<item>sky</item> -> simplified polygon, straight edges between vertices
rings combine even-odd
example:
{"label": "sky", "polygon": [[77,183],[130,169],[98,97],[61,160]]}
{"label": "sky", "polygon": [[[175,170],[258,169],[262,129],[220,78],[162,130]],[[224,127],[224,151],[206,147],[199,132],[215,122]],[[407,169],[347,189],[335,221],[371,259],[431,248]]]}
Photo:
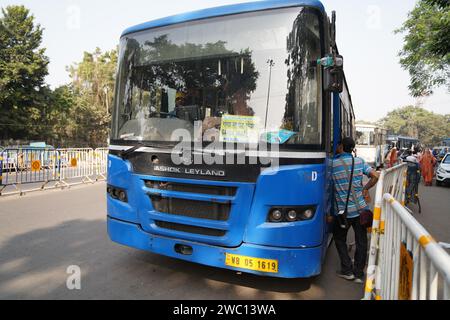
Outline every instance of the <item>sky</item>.
{"label": "sky", "polygon": [[[409,11],[414,7],[416,0],[322,0],[327,12],[337,11],[337,41],[339,49],[345,60],[345,71],[353,101],[357,120],[375,121],[383,117],[390,111],[402,106],[418,104],[430,111],[443,114],[450,114],[450,96],[445,88],[436,90],[435,95],[418,101],[408,94],[409,73],[401,68],[398,56],[403,44],[403,35],[393,33],[406,19]],[[43,47],[47,48],[46,54],[50,59],[48,82],[53,88],[70,82],[66,67],[82,59],[83,51],[93,51],[97,46],[103,50],[109,50],[117,47],[122,30],[134,25],[178,13],[222,5],[248,2],[248,0],[166,0],[162,1],[148,0],[15,0],[0,0],[0,7],[22,4],[29,8],[37,21],[44,29]]]}

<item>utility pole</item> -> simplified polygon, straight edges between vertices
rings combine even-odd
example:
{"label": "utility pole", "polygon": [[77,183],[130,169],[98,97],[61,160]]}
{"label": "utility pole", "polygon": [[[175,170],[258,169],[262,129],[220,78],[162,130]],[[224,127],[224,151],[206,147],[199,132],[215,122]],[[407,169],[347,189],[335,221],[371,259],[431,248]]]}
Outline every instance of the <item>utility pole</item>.
{"label": "utility pole", "polygon": [[271,85],[271,79],[272,69],[275,65],[273,59],[269,59],[267,62],[269,65],[269,82],[267,100],[266,112],[265,123],[265,129],[267,129],[268,116],[269,108],[270,97]]}

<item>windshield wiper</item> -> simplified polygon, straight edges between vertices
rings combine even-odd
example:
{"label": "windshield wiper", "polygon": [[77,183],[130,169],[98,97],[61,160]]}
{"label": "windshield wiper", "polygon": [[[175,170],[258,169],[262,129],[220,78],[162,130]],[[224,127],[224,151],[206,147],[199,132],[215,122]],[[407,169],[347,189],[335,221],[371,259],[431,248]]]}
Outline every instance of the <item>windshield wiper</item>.
{"label": "windshield wiper", "polygon": [[122,150],[120,153],[120,157],[125,160],[128,156],[132,154],[136,151],[142,147],[144,147],[143,143],[138,143],[133,147],[129,149],[125,150]]}
{"label": "windshield wiper", "polygon": [[126,160],[128,157],[129,156],[134,153],[139,149],[144,147],[160,149],[168,148],[172,148],[175,146],[173,145],[162,145],[147,143],[142,143],[143,142],[136,144],[136,145],[129,149],[121,151],[120,156],[122,159]]}

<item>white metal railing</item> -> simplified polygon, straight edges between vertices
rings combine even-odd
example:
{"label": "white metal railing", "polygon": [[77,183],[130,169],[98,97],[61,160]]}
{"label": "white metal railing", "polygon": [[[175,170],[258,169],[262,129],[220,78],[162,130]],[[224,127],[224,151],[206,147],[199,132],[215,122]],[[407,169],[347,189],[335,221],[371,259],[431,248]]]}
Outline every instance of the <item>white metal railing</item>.
{"label": "white metal railing", "polygon": [[[371,232],[371,237],[369,249],[369,254],[366,286],[364,299],[368,300],[372,298],[376,284],[377,285],[381,282],[380,274],[376,272],[379,258],[382,254],[383,249],[382,244],[384,240],[384,234],[386,223],[386,215],[382,208],[384,194],[389,193],[393,195],[398,201],[404,204],[405,200],[407,166],[407,165],[408,164],[402,164],[395,167],[382,171],[378,182],[375,199],[374,218],[373,226]],[[377,294],[375,298],[380,298]]]}
{"label": "white metal railing", "polygon": [[[369,257],[369,262],[364,299],[389,300],[403,300],[428,299],[432,300],[440,298],[449,299],[450,271],[450,257],[441,246],[435,242],[426,230],[418,223],[404,206],[405,202],[407,164],[402,164],[382,172],[377,187],[375,200],[374,221],[372,230]],[[439,278],[443,282],[439,291]]]}
{"label": "white metal railing", "polygon": [[106,177],[108,165],[108,159],[109,149],[107,148],[98,148],[94,151],[95,165],[95,169],[96,179],[97,181],[106,180]]}
{"label": "white metal railing", "polygon": [[405,207],[390,194],[384,194],[382,211],[386,213],[386,221],[385,240],[382,245],[381,255],[377,269],[381,280],[376,289],[377,299],[390,300],[425,300],[450,299],[450,256],[414,218]]}
{"label": "white metal railing", "polygon": [[[94,183],[94,150],[89,148],[83,148],[77,149],[71,148],[73,149],[58,149],[60,157],[60,182],[67,186],[75,184],[90,183]],[[75,180],[73,179],[82,179],[77,182],[70,182]]]}

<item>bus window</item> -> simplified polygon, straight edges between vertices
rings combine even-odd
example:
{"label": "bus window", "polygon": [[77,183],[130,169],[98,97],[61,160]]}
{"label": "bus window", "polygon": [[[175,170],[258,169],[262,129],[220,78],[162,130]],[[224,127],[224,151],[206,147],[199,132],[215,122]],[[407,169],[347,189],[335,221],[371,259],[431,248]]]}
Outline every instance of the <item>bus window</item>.
{"label": "bus window", "polygon": [[375,135],[373,131],[369,129],[361,128],[360,127],[357,131],[356,136],[356,144],[360,146],[374,146],[375,144]]}
{"label": "bus window", "polygon": [[291,53],[289,57],[288,65],[290,66],[288,73],[289,76],[288,83],[291,92],[294,92],[295,102],[292,106],[288,106],[283,120],[283,129],[301,133],[296,136],[297,143],[303,143],[309,145],[322,145],[322,101],[321,96],[322,90],[321,86],[322,82],[320,68],[312,68],[310,65],[315,59],[321,55],[320,33],[318,28],[319,24],[317,16],[300,14],[293,26],[293,29],[288,38],[288,49]]}
{"label": "bus window", "polygon": [[373,131],[369,133],[369,144],[370,146],[374,146],[375,144],[375,134]]}

